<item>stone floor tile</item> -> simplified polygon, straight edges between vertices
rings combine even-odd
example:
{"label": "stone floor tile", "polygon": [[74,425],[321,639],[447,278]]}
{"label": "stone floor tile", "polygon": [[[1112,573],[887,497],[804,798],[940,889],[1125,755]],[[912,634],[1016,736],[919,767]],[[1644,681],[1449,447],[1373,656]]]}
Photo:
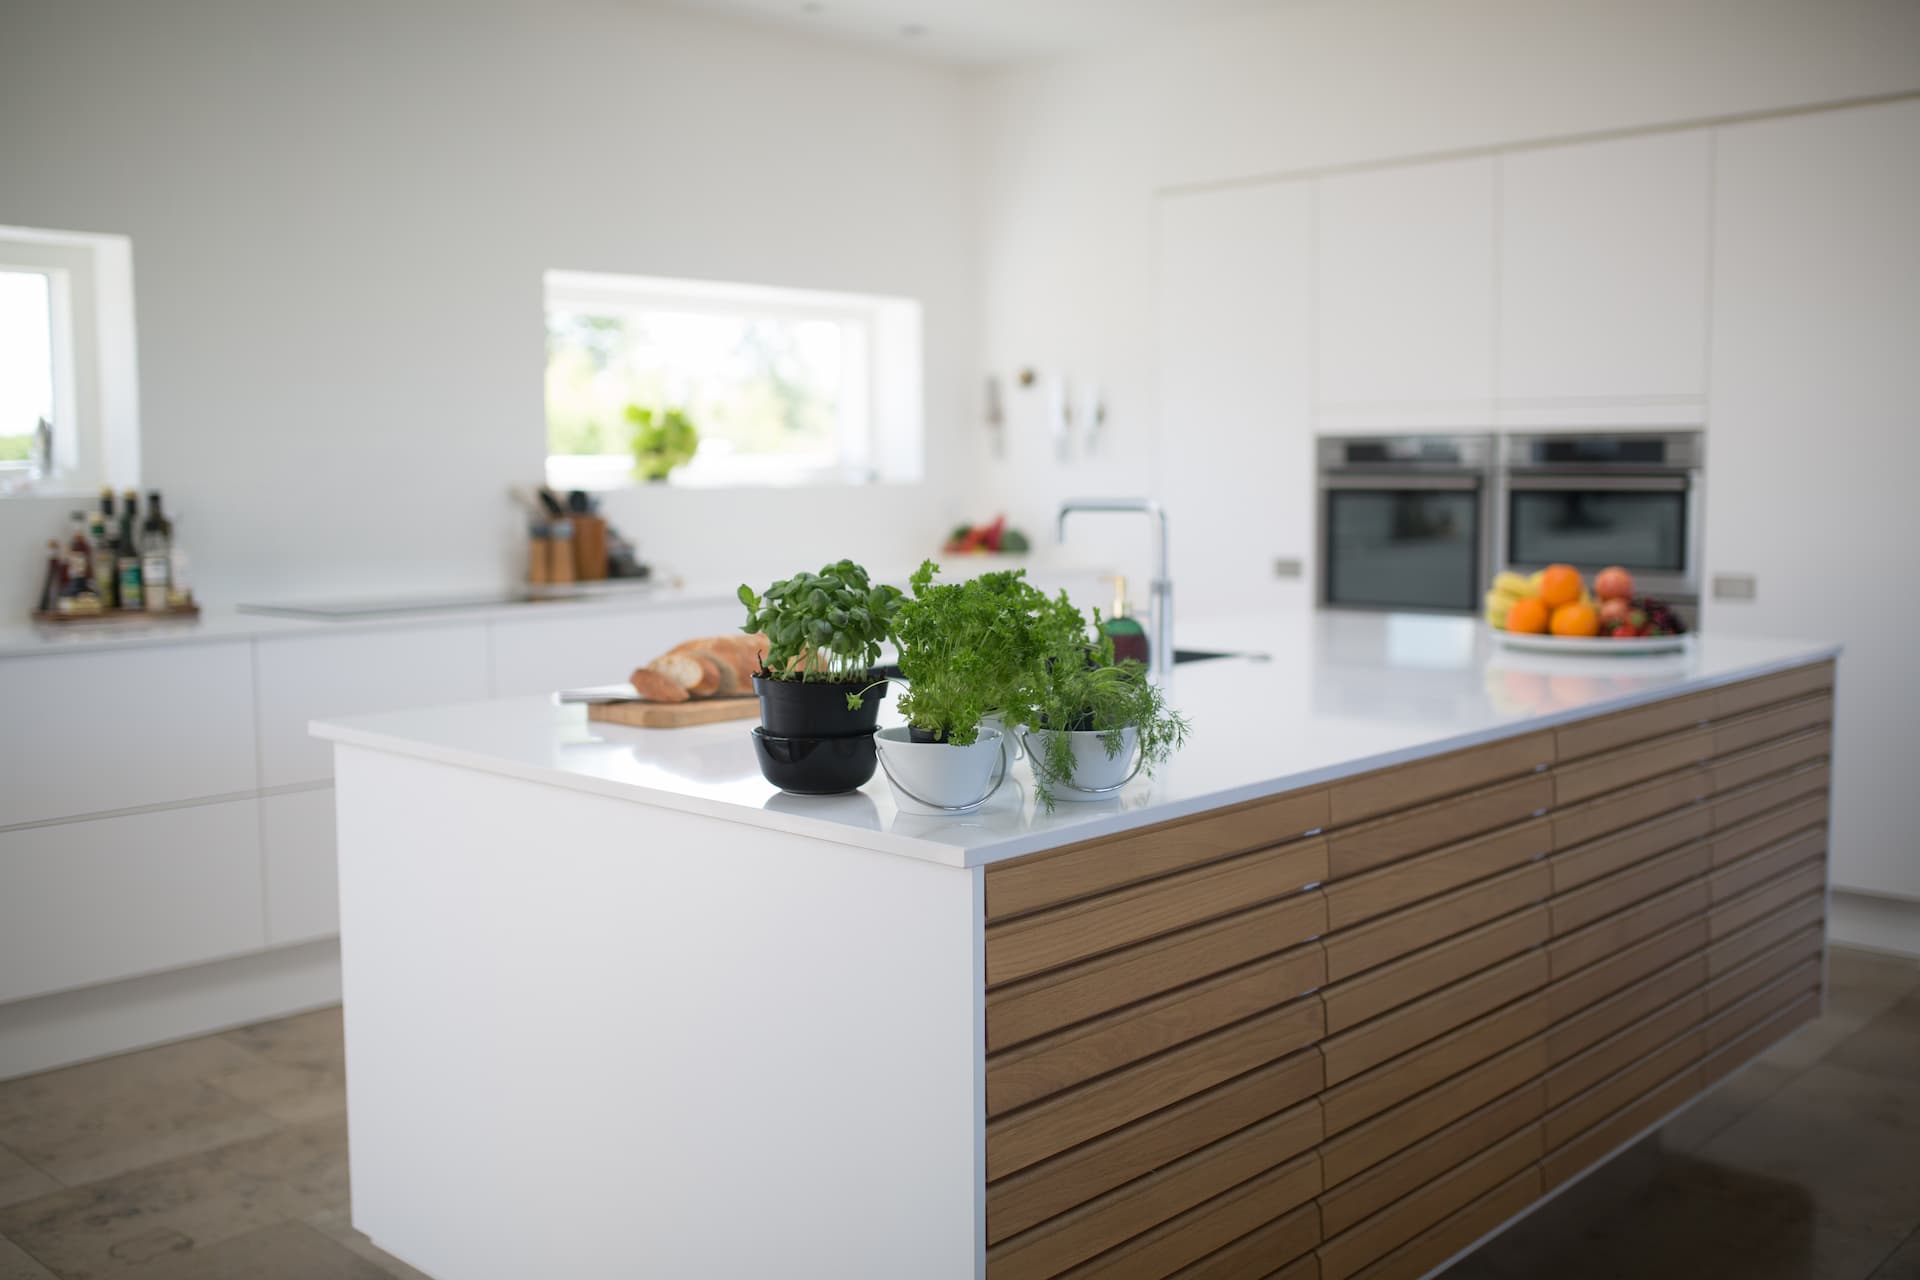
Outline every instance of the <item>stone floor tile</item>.
{"label": "stone floor tile", "polygon": [[433,1280],[429,1276],[378,1248],[367,1236],[352,1227],[349,1208],[342,1207],[312,1216],[306,1220],[309,1225],[356,1254],[380,1267],[383,1275],[393,1280]]}
{"label": "stone floor tile", "polygon": [[1920,996],[1908,996],[1838,1044],[1824,1057],[1826,1063],[1861,1071],[1910,1078],[1920,1074]]}
{"label": "stone floor tile", "polygon": [[44,1268],[23,1250],[4,1238],[0,1236],[0,1280],[57,1280],[53,1273]]}
{"label": "stone floor tile", "polygon": [[1788,1067],[1768,1060],[1764,1055],[1724,1081],[1673,1119],[1659,1131],[1659,1141],[1665,1149],[1678,1152],[1697,1150],[1796,1078],[1803,1068]]}
{"label": "stone floor tile", "polygon": [[1916,1229],[1891,1256],[1885,1259],[1867,1280],[1920,1280],[1920,1229]]}
{"label": "stone floor tile", "polygon": [[341,1006],[335,1005],[291,1017],[244,1027],[225,1033],[221,1038],[227,1043],[275,1064],[344,1076],[344,1044]]}
{"label": "stone floor tile", "polygon": [[223,1240],[206,1248],[197,1247],[173,1254],[130,1272],[141,1280],[365,1280],[391,1280],[390,1274],[302,1222],[286,1221]]}
{"label": "stone floor tile", "polygon": [[0,1209],[0,1231],[66,1280],[105,1280],[174,1254],[207,1247],[287,1220],[304,1218],[346,1205],[348,1185],[345,1125],[338,1120],[293,1127]]}
{"label": "stone floor tile", "polygon": [[64,1086],[32,1093],[22,1090],[0,1101],[0,1143],[58,1182],[74,1186],[267,1133],[281,1125],[274,1117],[207,1084],[193,1081],[158,1083],[143,1087],[128,1086],[92,1097]]}
{"label": "stone floor tile", "polygon": [[0,1146],[0,1206],[35,1198],[59,1189],[60,1183],[3,1146]]}
{"label": "stone floor tile", "polygon": [[235,1100],[255,1108],[283,1123],[300,1124],[344,1115],[346,1104],[344,1075],[331,1069],[264,1061],[235,1071],[209,1077],[206,1083]]}

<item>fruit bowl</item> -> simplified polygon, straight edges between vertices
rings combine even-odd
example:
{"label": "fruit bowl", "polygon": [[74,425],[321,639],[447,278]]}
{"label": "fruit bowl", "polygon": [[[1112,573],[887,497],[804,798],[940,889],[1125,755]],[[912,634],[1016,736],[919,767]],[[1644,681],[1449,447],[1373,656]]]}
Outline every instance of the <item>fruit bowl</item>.
{"label": "fruit bowl", "polygon": [[1688,637],[1684,635],[1669,635],[1634,637],[1600,636],[1567,637],[1546,634],[1512,632],[1497,627],[1489,629],[1498,644],[1515,651],[1565,654],[1625,656],[1658,654],[1682,651],[1687,647]]}

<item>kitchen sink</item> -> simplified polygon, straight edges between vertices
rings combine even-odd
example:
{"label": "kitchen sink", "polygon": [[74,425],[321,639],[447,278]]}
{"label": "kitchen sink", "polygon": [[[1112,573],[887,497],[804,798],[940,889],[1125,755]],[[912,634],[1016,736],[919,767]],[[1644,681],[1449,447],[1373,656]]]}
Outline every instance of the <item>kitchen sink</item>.
{"label": "kitchen sink", "polygon": [[1173,661],[1175,665],[1234,657],[1251,656],[1228,651],[1197,650],[1176,648],[1173,655]]}

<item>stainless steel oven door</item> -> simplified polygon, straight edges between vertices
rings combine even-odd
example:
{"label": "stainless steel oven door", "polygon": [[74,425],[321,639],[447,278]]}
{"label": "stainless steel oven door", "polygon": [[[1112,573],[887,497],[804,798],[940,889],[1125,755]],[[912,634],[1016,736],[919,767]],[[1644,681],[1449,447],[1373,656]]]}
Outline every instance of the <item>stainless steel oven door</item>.
{"label": "stainless steel oven door", "polygon": [[1687,474],[1622,475],[1507,473],[1501,515],[1500,563],[1523,573],[1555,563],[1568,563],[1587,573],[1617,564],[1632,571],[1641,590],[1661,597],[1697,598],[1700,527],[1697,487]]}
{"label": "stainless steel oven door", "polygon": [[1485,509],[1486,487],[1482,475],[1380,474],[1351,475],[1323,474],[1320,481],[1321,604],[1332,607],[1474,613],[1479,610],[1491,533]]}

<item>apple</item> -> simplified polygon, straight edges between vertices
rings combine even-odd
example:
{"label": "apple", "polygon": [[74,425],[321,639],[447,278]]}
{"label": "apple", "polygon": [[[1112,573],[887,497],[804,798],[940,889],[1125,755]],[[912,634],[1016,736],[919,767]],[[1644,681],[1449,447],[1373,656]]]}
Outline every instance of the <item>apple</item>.
{"label": "apple", "polygon": [[1599,611],[1599,616],[1603,625],[1625,623],[1631,611],[1631,601],[1625,597],[1616,596],[1609,598],[1603,598]]}
{"label": "apple", "polygon": [[1611,566],[1601,570],[1594,578],[1594,594],[1602,600],[1624,599],[1629,598],[1634,594],[1634,582],[1631,574],[1623,567]]}

